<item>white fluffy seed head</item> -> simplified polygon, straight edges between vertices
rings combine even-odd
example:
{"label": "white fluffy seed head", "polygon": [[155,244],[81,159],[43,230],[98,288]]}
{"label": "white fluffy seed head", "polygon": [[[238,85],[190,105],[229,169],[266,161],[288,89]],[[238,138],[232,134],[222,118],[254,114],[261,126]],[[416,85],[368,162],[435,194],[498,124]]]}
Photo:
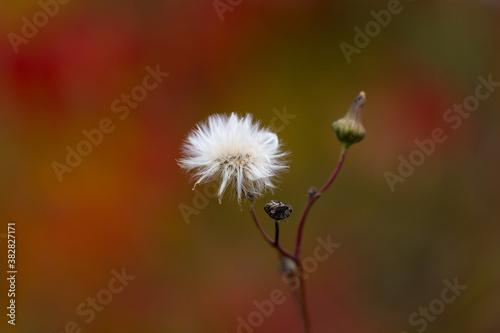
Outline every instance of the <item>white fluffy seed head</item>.
{"label": "white fluffy seed head", "polygon": [[220,184],[217,194],[220,203],[227,187],[233,183],[239,204],[244,196],[260,197],[266,190],[275,188],[273,180],[277,175],[287,169],[284,159],[288,153],[282,151],[282,146],[276,134],[265,128],[260,128],[259,122],[253,123],[250,113],[243,118],[233,113],[229,116],[217,114],[210,116],[206,122],[198,124],[196,128],[190,132],[182,147],[183,157],[177,162],[181,168],[194,172],[193,176],[196,180],[193,189],[199,184],[219,179]]}

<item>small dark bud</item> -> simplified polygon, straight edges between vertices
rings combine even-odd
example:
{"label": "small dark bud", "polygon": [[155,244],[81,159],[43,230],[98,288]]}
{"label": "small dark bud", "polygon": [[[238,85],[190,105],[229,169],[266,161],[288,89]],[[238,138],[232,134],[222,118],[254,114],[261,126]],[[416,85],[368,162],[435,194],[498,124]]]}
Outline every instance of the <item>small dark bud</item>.
{"label": "small dark bud", "polygon": [[311,187],[308,191],[308,197],[309,199],[315,196],[317,192],[317,189],[315,187]]}
{"label": "small dark bud", "polygon": [[295,262],[288,257],[286,257],[281,254],[280,255],[279,271],[283,274],[288,275],[288,276],[294,274],[297,270],[297,266]]}
{"label": "small dark bud", "polygon": [[272,219],[277,220],[283,220],[289,217],[293,210],[291,206],[277,201],[272,200],[263,207],[265,211]]}

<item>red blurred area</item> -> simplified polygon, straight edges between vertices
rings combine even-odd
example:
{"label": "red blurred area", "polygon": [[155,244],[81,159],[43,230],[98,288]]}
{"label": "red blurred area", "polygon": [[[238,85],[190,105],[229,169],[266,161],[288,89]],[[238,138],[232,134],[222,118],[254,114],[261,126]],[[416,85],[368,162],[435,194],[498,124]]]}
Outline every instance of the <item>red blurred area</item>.
{"label": "red blurred area", "polygon": [[[338,45],[342,42],[353,43],[355,29],[374,19],[369,12],[385,8],[388,4],[365,1],[242,1],[219,17],[212,1],[153,1],[70,1],[16,52],[5,36],[0,42],[0,229],[10,220],[17,220],[19,279],[17,332],[59,332],[72,320],[85,332],[237,332],[238,317],[246,318],[275,288],[283,290],[287,298],[254,332],[299,332],[298,318],[289,294],[277,271],[277,258],[272,249],[263,242],[246,211],[233,202],[218,203],[212,197],[186,220],[179,205],[196,206],[192,185],[176,164],[182,140],[197,123],[213,113],[250,112],[266,126],[284,106],[294,117],[285,121],[279,135],[291,152],[290,172],[284,177],[279,190],[263,199],[259,207],[271,199],[292,203],[295,214],[282,230],[283,243],[290,249],[309,186],[321,186],[333,168],[339,147],[329,126],[344,114],[361,89],[368,95],[363,121],[368,137],[349,151],[347,162],[332,188],[316,203],[305,231],[304,254],[311,255],[317,237],[329,235],[343,246],[318,268],[307,282],[313,332],[414,331],[407,317],[440,294],[443,279],[457,277],[470,287],[426,331],[496,332],[500,327],[494,309],[498,308],[498,213],[495,200],[498,196],[498,109],[500,92],[494,92],[455,132],[442,120],[445,111],[474,92],[480,75],[491,75],[500,82],[499,10],[491,1],[448,1],[404,3],[404,9],[348,63]],[[446,128],[449,139],[391,193],[384,177],[386,171],[397,172],[399,155],[407,156],[416,149],[414,141],[425,139],[438,127]],[[124,269],[136,278],[87,324],[76,308],[108,285],[113,270]],[[105,117],[115,126],[60,182],[52,163],[67,163],[67,146],[75,150],[85,137],[82,131],[96,129]],[[121,120],[111,104],[141,85],[150,65],[170,74]],[[37,2],[10,2],[0,5],[0,34],[21,33],[23,15],[30,19],[41,8]],[[0,301],[4,305],[6,281],[0,283]]]}

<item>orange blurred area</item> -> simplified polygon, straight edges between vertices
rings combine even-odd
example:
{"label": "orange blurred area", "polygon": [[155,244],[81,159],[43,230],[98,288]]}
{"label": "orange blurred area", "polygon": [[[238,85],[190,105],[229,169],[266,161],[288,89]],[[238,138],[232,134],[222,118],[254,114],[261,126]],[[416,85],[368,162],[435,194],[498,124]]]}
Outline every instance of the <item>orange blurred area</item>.
{"label": "orange blurred area", "polygon": [[[193,192],[189,177],[177,166],[181,144],[190,130],[213,113],[248,113],[276,131],[290,153],[290,171],[282,176],[279,189],[256,202],[257,214],[271,236],[275,227],[262,208],[271,199],[293,205],[293,213],[280,229],[281,244],[293,252],[298,224],[311,185],[320,188],[334,169],[340,149],[330,124],[344,115],[358,93],[365,90],[367,98],[363,120],[368,136],[360,143],[351,147],[338,178],[312,209],[305,228],[302,257],[311,259],[321,237],[342,245],[325,260],[317,262],[306,280],[312,332],[462,332],[491,333],[500,331],[499,199],[500,45],[500,2],[495,0],[383,1],[246,1],[242,0],[188,1],[107,1],[29,0],[0,3],[0,141],[0,284],[1,332],[239,332],[301,332],[298,316],[290,293],[278,270],[278,257],[254,226],[246,204],[240,209],[235,200],[218,203],[207,184]],[[10,276],[7,263],[8,221],[15,221],[16,253],[15,326],[8,323]],[[444,289],[455,280],[466,287],[450,302],[443,301]]]}

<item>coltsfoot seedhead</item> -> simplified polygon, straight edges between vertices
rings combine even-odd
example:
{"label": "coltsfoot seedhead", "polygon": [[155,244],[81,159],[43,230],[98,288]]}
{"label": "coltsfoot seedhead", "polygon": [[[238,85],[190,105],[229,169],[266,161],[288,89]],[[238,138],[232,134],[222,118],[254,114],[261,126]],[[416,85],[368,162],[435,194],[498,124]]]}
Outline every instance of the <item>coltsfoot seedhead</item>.
{"label": "coltsfoot seedhead", "polygon": [[198,124],[196,128],[189,133],[182,147],[183,156],[178,162],[180,167],[193,173],[193,178],[197,179],[192,190],[199,184],[215,180],[220,181],[217,197],[221,203],[226,188],[233,184],[240,206],[245,194],[251,194],[255,198],[276,187],[274,180],[278,175],[288,169],[285,159],[288,153],[283,151],[282,146],[277,134],[255,122],[250,114],[241,117],[234,113],[230,115],[216,114],[211,116],[204,122]]}

